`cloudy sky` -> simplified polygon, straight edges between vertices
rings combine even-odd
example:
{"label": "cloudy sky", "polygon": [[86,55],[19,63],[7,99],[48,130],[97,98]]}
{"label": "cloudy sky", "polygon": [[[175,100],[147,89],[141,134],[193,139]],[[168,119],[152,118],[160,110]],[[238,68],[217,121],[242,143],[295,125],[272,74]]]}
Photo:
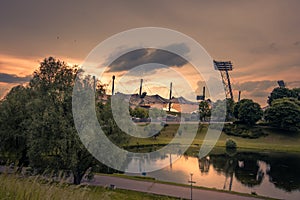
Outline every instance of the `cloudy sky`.
{"label": "cloudy sky", "polygon": [[[196,0],[183,1],[177,0],[155,1],[126,0],[112,1],[86,1],[74,0],[66,1],[50,0],[40,1],[29,0],[25,1],[5,0],[0,2],[0,95],[14,85],[28,81],[32,73],[38,66],[40,61],[45,57],[52,56],[73,64],[80,64],[92,49],[102,41],[113,35],[126,30],[139,27],[162,27],[172,29],[183,33],[191,37],[201,44],[215,60],[232,60],[234,67],[231,76],[233,84],[235,98],[238,90],[242,90],[243,98],[252,98],[264,106],[269,92],[276,86],[276,81],[282,79],[287,83],[288,87],[300,87],[300,15],[299,11],[300,1],[294,0],[259,0],[245,1],[241,0],[207,1]],[[169,54],[155,51],[136,51],[134,56],[140,55],[134,64],[144,63],[137,60],[146,54],[150,56],[150,61],[153,55],[162,55],[170,59],[166,65],[174,65],[178,70],[191,78],[193,88],[197,91],[197,83],[201,84],[201,80],[196,80],[188,64],[182,59],[173,57]],[[130,66],[122,67],[122,62],[115,61],[109,72],[116,73],[117,78],[129,70]],[[164,73],[154,73],[156,78],[165,78]],[[158,57],[153,61],[159,61]],[[180,86],[177,87],[180,92]]]}

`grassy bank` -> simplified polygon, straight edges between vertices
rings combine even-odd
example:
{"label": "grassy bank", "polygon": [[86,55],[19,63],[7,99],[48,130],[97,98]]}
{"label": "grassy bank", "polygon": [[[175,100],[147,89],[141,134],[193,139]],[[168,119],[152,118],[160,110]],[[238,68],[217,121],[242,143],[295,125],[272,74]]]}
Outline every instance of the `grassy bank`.
{"label": "grassy bank", "polygon": [[112,190],[97,186],[79,186],[71,185],[63,183],[51,183],[40,180],[36,177],[32,178],[21,178],[14,175],[0,175],[0,199],[11,200],[57,200],[62,200],[60,199],[69,200],[92,200],[96,199],[111,200],[140,200],[138,199],[155,200],[157,199],[162,200],[166,200],[177,199],[170,197],[150,194],[133,191],[130,191],[118,189]]}
{"label": "grassy bank", "polygon": [[[225,147],[226,139],[231,138],[236,141],[238,148],[243,149],[250,149],[256,151],[270,151],[293,152],[300,152],[300,133],[295,133],[285,132],[278,130],[273,129],[266,127],[260,127],[266,134],[266,136],[262,136],[258,138],[254,139],[245,138],[234,136],[228,136],[223,132],[220,136],[216,144],[216,147]],[[162,130],[160,135],[156,139],[152,138],[135,138],[131,139],[127,147],[132,149],[134,151],[143,151],[144,148],[148,147],[152,151],[158,149],[167,144],[171,141],[178,129],[179,125],[175,124],[170,124]],[[208,125],[201,125],[193,142],[191,147],[197,148],[201,146],[205,137],[207,130]],[[184,130],[181,136],[184,137]]]}

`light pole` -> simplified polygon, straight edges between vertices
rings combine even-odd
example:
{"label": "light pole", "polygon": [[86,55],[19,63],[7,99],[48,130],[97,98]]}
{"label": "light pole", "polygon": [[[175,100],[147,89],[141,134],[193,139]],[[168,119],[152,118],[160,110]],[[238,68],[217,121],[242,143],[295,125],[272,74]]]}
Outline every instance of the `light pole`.
{"label": "light pole", "polygon": [[191,179],[188,181],[191,185],[191,194],[190,192],[191,196],[191,200],[192,200],[192,191],[193,185],[191,184],[195,183],[197,183],[192,180],[193,173],[190,173]]}

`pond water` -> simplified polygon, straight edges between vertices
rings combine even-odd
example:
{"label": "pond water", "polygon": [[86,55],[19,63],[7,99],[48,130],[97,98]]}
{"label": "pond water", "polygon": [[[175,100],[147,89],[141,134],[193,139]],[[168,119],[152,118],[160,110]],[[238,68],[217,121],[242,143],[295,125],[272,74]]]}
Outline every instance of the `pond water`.
{"label": "pond water", "polygon": [[[225,153],[211,154],[201,159],[194,157],[186,156],[182,156],[172,164],[158,171],[147,173],[146,176],[156,178],[157,180],[188,184],[188,180],[190,179],[190,173],[193,173],[193,179],[196,183],[194,185],[246,193],[254,193],[265,196],[283,199],[300,200],[300,154],[274,153],[259,153],[239,152],[237,153]],[[151,158],[151,164],[158,165],[164,161],[169,161],[178,156],[170,154],[159,157],[161,158]],[[132,160],[129,165],[137,165],[136,161]],[[136,174],[127,174],[130,175],[138,175]]]}

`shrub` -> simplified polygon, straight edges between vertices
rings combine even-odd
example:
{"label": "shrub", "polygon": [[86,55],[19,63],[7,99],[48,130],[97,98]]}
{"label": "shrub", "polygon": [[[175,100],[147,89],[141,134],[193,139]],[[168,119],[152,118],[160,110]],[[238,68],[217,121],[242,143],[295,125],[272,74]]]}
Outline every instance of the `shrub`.
{"label": "shrub", "polygon": [[277,99],[272,101],[272,105],[265,111],[265,118],[266,120],[271,126],[291,131],[300,131],[300,101],[296,99],[288,98],[283,98],[281,99]]}
{"label": "shrub", "polygon": [[225,124],[223,130],[226,135],[231,136],[235,136],[245,138],[254,139],[262,137],[268,135],[262,128],[258,127],[252,127],[245,125],[237,123],[233,123],[235,124]]}
{"label": "shrub", "polygon": [[230,138],[226,140],[226,148],[233,149],[237,147],[237,146],[236,142],[232,139],[230,139]]}

